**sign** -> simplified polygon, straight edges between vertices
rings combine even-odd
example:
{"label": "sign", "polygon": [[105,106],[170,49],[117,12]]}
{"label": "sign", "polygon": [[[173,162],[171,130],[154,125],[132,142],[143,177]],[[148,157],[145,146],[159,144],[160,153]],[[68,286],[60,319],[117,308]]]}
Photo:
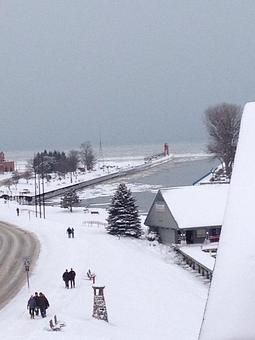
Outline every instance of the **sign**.
{"label": "sign", "polygon": [[160,203],[156,203],[155,206],[156,213],[157,212],[165,212],[165,204],[164,203],[158,204]]}

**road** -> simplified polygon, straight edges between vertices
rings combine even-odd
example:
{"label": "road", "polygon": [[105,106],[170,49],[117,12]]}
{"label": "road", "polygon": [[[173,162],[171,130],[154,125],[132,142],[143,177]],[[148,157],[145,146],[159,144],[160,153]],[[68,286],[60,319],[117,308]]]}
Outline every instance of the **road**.
{"label": "road", "polygon": [[40,244],[35,235],[10,224],[0,222],[0,298],[0,309],[2,309],[18,292],[26,282],[26,274],[24,267],[23,258],[27,256],[31,256],[31,262],[30,271],[32,271],[39,254]]}

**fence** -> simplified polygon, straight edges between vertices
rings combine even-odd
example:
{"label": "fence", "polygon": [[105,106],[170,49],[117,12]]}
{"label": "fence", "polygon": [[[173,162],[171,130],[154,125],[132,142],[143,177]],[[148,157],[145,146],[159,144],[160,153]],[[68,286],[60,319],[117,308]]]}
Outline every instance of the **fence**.
{"label": "fence", "polygon": [[82,224],[89,227],[104,227],[104,228],[109,224],[105,223],[96,221],[83,221]]}
{"label": "fence", "polygon": [[190,267],[194,270],[199,271],[197,272],[211,281],[212,277],[213,271],[190,256],[182,251],[178,246],[174,246],[174,250],[179,254],[182,256],[184,262]]}

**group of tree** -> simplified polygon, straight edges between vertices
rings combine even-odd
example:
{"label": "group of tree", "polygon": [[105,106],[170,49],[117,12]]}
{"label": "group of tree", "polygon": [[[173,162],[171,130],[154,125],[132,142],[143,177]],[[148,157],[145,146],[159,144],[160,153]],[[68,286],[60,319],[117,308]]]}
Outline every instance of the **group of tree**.
{"label": "group of tree", "polygon": [[74,150],[69,151],[67,155],[62,151],[49,151],[45,150],[42,152],[38,152],[34,157],[32,161],[32,167],[37,173],[46,175],[52,173],[58,173],[65,174],[69,172],[74,172],[78,169],[80,162],[85,170],[93,170],[96,163],[96,159],[94,151],[90,142],[83,142],[80,147],[80,151]]}
{"label": "group of tree", "polygon": [[77,151],[73,150],[69,152],[68,157],[65,152],[56,151],[49,151],[45,150],[42,152],[38,152],[35,156],[33,160],[33,164],[32,165],[36,172],[41,174],[60,173],[64,174],[68,172],[72,172],[76,171],[79,160]]}
{"label": "group of tree", "polygon": [[109,214],[107,220],[108,224],[106,229],[109,234],[120,236],[127,236],[137,238],[141,237],[141,224],[137,205],[136,204],[131,192],[125,184],[121,183],[118,187],[114,195],[113,195],[109,209]]}
{"label": "group of tree", "polygon": [[208,152],[212,153],[221,163],[223,169],[227,178],[231,178],[232,171],[237,145],[239,134],[242,111],[240,106],[235,105],[231,104],[224,103],[222,104],[216,105],[208,108],[205,112],[205,121],[207,129],[209,136],[209,142],[207,146]]}

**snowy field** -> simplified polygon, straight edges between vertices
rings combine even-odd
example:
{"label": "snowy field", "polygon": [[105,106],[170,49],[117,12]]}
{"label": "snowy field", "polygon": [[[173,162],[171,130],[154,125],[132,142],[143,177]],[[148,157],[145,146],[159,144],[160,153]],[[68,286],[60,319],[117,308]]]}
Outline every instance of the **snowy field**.
{"label": "snowy field", "polygon": [[[154,339],[197,340],[208,289],[208,284],[200,277],[184,269],[176,263],[173,256],[165,246],[151,247],[146,240],[119,239],[106,233],[103,227],[90,227],[83,222],[94,220],[104,222],[107,215],[106,210],[100,209],[98,215],[85,214],[80,207],[76,209],[71,213],[58,207],[46,207],[46,220],[36,219],[32,213],[30,221],[27,210],[21,210],[21,216],[17,217],[15,212],[16,206],[15,201],[5,205],[1,200],[1,220],[12,223],[36,234],[41,242],[41,252],[36,266],[30,278],[30,290],[25,285],[17,296],[0,312],[0,319],[1,339],[7,340],[22,339],[52,339],[52,337],[65,340],[91,340],[127,340]],[[109,322],[100,321],[92,318],[93,301],[93,291],[91,282],[86,279],[86,273],[89,268],[98,275],[96,284],[105,286],[105,296]],[[36,291],[42,291],[48,297],[50,304],[46,320],[38,317],[34,320],[30,319],[26,306],[28,297]],[[77,272],[76,289],[65,289],[62,279],[63,272],[71,267]],[[66,322],[66,326],[59,333],[48,331],[48,321],[55,315],[61,320]],[[66,233],[67,226],[73,226],[75,230],[75,239],[68,239]],[[20,258],[20,265],[23,266],[23,260]],[[31,207],[20,206],[22,209]]]}

